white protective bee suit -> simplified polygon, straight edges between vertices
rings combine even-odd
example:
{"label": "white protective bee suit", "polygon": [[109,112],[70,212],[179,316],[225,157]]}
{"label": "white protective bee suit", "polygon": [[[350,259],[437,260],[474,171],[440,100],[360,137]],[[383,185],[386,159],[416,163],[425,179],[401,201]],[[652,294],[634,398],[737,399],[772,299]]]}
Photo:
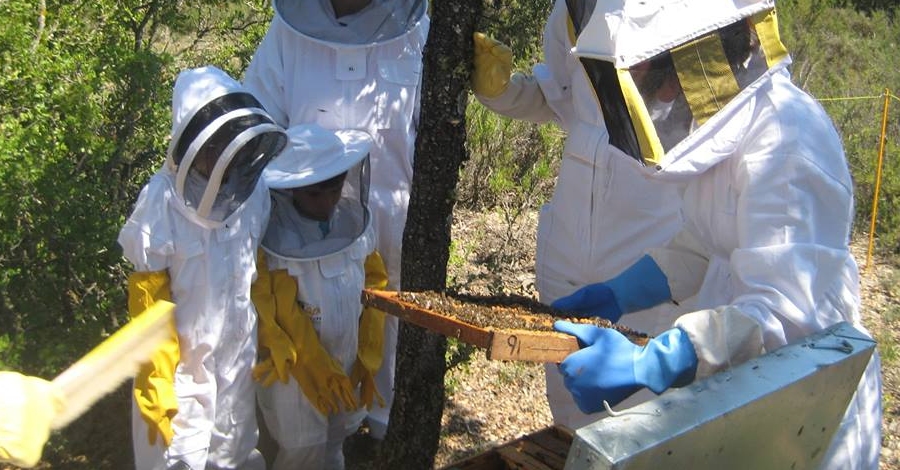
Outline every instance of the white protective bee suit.
{"label": "white protective bee suit", "polygon": [[[284,270],[297,282],[297,301],[310,316],[319,341],[327,353],[342,366],[348,377],[357,357],[362,307],[360,296],[366,284],[366,260],[375,250],[375,235],[367,202],[369,172],[368,157],[373,139],[362,131],[327,131],[316,125],[293,126],[289,132],[301,136],[306,143],[306,152],[285,153],[274,160],[266,170],[264,177],[271,190],[273,204],[272,215],[262,243],[270,271]],[[345,438],[356,431],[365,416],[366,407],[326,415],[317,410],[292,376],[287,383],[276,382],[259,390],[259,404],[270,433],[278,443],[278,451],[272,469],[277,470],[316,468],[335,470],[344,468],[342,445]],[[316,184],[348,170],[342,196],[329,219],[321,222],[302,215],[295,207],[289,189]]]}
{"label": "white protective bee suit", "polygon": [[[773,0],[708,2],[692,0],[617,1],[599,3],[577,43],[576,53],[582,60],[598,95],[623,119],[608,122],[612,145],[624,154],[659,157],[659,165],[646,171],[652,182],[677,182],[683,185],[684,229],[666,246],[649,252],[664,273],[675,301],[694,295],[697,311],[681,316],[674,325],[687,332],[699,361],[695,377],[701,378],[846,320],[864,332],[860,322],[858,269],[848,247],[853,209],[853,185],[839,135],[827,115],[817,102],[791,82],[788,70],[790,58],[779,38]],[[880,449],[881,401],[879,361],[876,353],[871,360],[820,468],[839,469],[877,469]],[[674,100],[661,98],[661,90],[677,91]]]}
{"label": "white protective bee suit", "polygon": [[[485,106],[505,116],[537,122],[556,121],[567,133],[563,156],[552,200],[541,209],[537,233],[536,284],[541,302],[548,304],[586,285],[608,279],[639,259],[648,248],[661,245],[673,237],[681,225],[679,196],[675,186],[649,182],[643,176],[641,159],[614,155],[608,151],[608,135],[602,107],[585,75],[584,67],[573,53],[576,35],[588,19],[594,2],[574,2],[570,11],[565,0],[557,0],[545,25],[544,38],[544,63],[536,65],[530,75],[514,74],[505,93],[493,98],[476,95]],[[565,387],[555,363],[545,366],[547,385],[547,396],[554,422],[576,429],[602,418],[603,414],[585,414],[580,411]],[[624,316],[618,323],[644,333],[655,334],[669,327],[679,311],[684,311],[671,303]],[[619,405],[627,408],[655,396],[649,391],[642,391]]]}
{"label": "white protective bee suit", "polygon": [[[360,129],[372,135],[370,204],[377,244],[388,270],[390,290],[400,290],[400,255],[413,171],[413,157],[419,113],[422,55],[430,24],[426,0],[374,0],[360,12],[336,19],[330,0],[289,1],[274,0],[275,15],[245,74],[244,81],[279,123],[287,127],[307,123],[316,123],[327,129]],[[398,324],[396,317],[389,316],[386,324],[384,365],[377,378],[379,391],[386,401],[386,407],[377,407],[368,415],[372,436],[383,437],[387,425],[393,394],[394,364]]]}
{"label": "white protective bee suit", "polygon": [[[250,287],[255,275],[255,252],[267,222],[270,205],[267,189],[259,177],[265,165],[287,142],[284,132],[239,83],[214,66],[183,71],[176,80],[173,96],[172,139],[166,162],[141,191],[133,211],[117,237],[125,256],[138,272],[167,272],[175,314],[180,357],[173,375],[178,410],[172,421],[173,436],[170,446],[148,444],[148,430],[135,409],[132,420],[136,469],[158,469],[172,468],[211,469],[264,469],[262,458],[255,450],[258,434],[255,412],[255,384],[250,376],[257,354],[256,312],[250,301]],[[215,161],[215,168],[199,171],[205,156]]]}

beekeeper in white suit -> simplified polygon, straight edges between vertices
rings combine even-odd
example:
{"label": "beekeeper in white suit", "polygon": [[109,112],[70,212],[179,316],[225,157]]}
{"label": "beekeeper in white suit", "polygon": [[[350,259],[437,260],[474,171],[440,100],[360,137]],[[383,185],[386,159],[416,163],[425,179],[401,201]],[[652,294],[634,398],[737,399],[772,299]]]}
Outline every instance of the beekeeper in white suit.
{"label": "beekeeper in white suit", "polygon": [[142,189],[133,211],[120,232],[118,241],[135,270],[128,278],[129,312],[134,317],[159,299],[174,301],[176,334],[155,353],[151,361],[135,377],[132,422],[136,469],[264,469],[265,463],[255,448],[258,437],[255,409],[255,385],[251,376],[257,353],[257,315],[250,300],[250,285],[256,274],[255,253],[268,219],[270,199],[260,176],[266,164],[288,142],[285,133],[239,83],[214,66],[183,71],[176,79],[172,103],[173,118],[171,139],[166,162]]}
{"label": "beekeeper in white suit", "polygon": [[[505,116],[536,122],[554,121],[568,132],[553,198],[541,209],[537,234],[536,285],[541,302],[548,304],[582,286],[608,279],[639,259],[646,249],[666,243],[681,227],[679,196],[674,185],[649,182],[642,175],[643,166],[656,164],[642,155],[631,157],[609,152],[609,137],[604,119],[620,119],[595,93],[586,77],[583,65],[573,52],[576,36],[590,17],[592,2],[557,0],[545,25],[544,38],[544,62],[534,67],[530,74],[511,73],[513,52],[506,46],[479,33],[475,35],[475,61],[472,83],[477,99],[490,109]],[[576,429],[602,417],[581,412],[566,389],[555,365],[549,363],[546,367],[547,396],[554,423]],[[670,303],[634,313],[617,320],[623,325],[651,335],[664,331],[685,307]],[[642,392],[620,406],[633,405],[653,397],[650,392]]]}
{"label": "beekeeper in white suit", "polygon": [[[791,82],[788,67],[791,59],[779,38],[773,1],[621,0],[598,3],[591,19],[577,41],[577,53],[598,96],[623,119],[607,122],[614,153],[660,160],[647,174],[652,182],[674,181],[683,184],[684,229],[665,247],[649,250],[647,255],[608,281],[588,286],[554,302],[554,306],[578,309],[593,316],[629,315],[631,298],[638,295],[644,304],[695,297],[696,311],[680,316],[671,329],[659,334],[644,349],[633,345],[613,330],[558,322],[556,329],[576,335],[583,348],[559,364],[567,386],[584,411],[596,411],[637,389],[648,388],[659,394],[669,387],[705,377],[845,320],[865,332],[860,322],[858,269],[848,247],[853,208],[853,185],[838,133],[820,105]],[[877,469],[881,443],[881,395],[879,357],[872,357],[820,467],[831,469]],[[628,288],[622,288],[621,278],[633,280]]]}
{"label": "beekeeper in white suit", "polygon": [[[290,146],[265,169],[264,178],[272,193],[273,211],[259,254],[260,276],[253,288],[253,298],[261,318],[260,349],[271,352],[272,359],[291,356],[275,350],[286,347],[296,350],[296,362],[290,366],[290,376],[279,375],[275,362],[254,372],[263,382],[258,398],[263,417],[278,446],[272,470],[318,468],[335,470],[344,468],[343,439],[357,431],[367,409],[380,400],[373,381],[383,359],[384,312],[361,305],[360,297],[363,287],[383,288],[387,281],[384,265],[377,251],[368,200],[370,136],[363,131],[329,131],[315,124],[293,126],[289,130]],[[274,336],[281,330],[290,339],[281,346]],[[269,380],[259,374],[266,370],[273,371]]]}
{"label": "beekeeper in white suit", "polygon": [[[430,25],[426,0],[274,0],[275,15],[245,74],[244,81],[280,124],[285,127],[314,122],[329,130],[360,129],[372,135],[370,202],[378,248],[388,269],[390,290],[400,290],[400,255],[413,171],[413,156],[419,112],[422,54]],[[384,357],[385,363],[377,377],[379,393],[384,397],[385,406],[375,406],[368,418],[371,436],[381,439],[385,433],[393,397],[394,367],[398,320],[392,316],[387,319]]]}

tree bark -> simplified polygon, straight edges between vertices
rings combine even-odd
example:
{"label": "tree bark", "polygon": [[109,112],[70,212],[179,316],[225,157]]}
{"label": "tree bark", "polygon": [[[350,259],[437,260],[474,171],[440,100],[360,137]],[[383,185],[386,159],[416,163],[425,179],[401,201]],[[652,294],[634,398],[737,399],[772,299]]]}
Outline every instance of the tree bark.
{"label": "tree bark", "polygon": [[[472,53],[472,35],[483,9],[482,0],[434,0],[431,6],[431,28],[424,54],[423,89],[409,210],[403,238],[401,284],[406,291],[440,290],[445,288],[450,241],[451,219],[460,167],[467,158],[465,112],[468,95]],[[439,441],[444,400],[444,386],[446,339],[415,326],[401,322],[399,334],[394,399],[389,428],[380,453],[378,468],[391,469],[429,469],[433,467]]]}

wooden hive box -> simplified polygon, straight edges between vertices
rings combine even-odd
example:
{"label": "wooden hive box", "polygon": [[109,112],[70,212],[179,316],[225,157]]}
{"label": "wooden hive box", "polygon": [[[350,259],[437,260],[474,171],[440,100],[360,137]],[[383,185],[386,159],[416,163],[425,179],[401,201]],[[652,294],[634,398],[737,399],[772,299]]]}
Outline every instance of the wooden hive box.
{"label": "wooden hive box", "polygon": [[556,426],[551,426],[493,448],[474,456],[453,463],[440,469],[443,470],[564,470],[566,459],[573,440],[572,432],[564,428]]}
{"label": "wooden hive box", "polygon": [[552,324],[555,319],[561,318],[578,322],[587,322],[619,330],[637,344],[646,344],[647,335],[632,331],[599,318],[585,319],[567,317],[563,314],[533,300],[521,296],[483,297],[469,295],[431,292],[399,292],[365,289],[362,296],[363,304],[375,308],[443,336],[455,338],[465,343],[485,349],[487,358],[493,360],[540,362],[560,362],[571,353],[579,349],[577,341],[573,336],[553,331]]}

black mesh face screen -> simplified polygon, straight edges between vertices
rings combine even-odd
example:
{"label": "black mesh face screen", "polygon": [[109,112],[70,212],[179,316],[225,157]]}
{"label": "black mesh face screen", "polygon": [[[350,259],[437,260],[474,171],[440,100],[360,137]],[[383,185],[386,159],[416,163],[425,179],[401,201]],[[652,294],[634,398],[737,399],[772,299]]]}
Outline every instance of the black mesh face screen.
{"label": "black mesh face screen", "polygon": [[721,39],[725,53],[734,72],[742,66],[752,52],[753,48],[751,31],[749,23],[745,20],[741,20],[719,29],[718,34]]}
{"label": "black mesh face screen", "polygon": [[616,71],[612,63],[594,59],[582,58],[581,61],[597,96],[608,130],[611,144],[639,161],[643,162],[642,156],[635,131],[621,89]]}
{"label": "black mesh face screen", "polygon": [[272,122],[267,117],[257,114],[249,114],[231,119],[221,125],[203,144],[202,148],[215,155],[220,155],[225,149],[238,135],[246,130],[258,125]]}
{"label": "black mesh face screen", "polygon": [[224,95],[212,100],[195,113],[179,136],[173,157],[175,164],[179,166],[185,154],[190,145],[209,123],[221,116],[237,109],[248,108],[262,108],[261,104],[249,93],[239,92]]}
{"label": "black mesh face screen", "polygon": [[579,35],[590,18],[596,4],[596,0],[567,0],[566,3],[567,8],[574,27],[576,37]]}
{"label": "black mesh face screen", "polygon": [[253,190],[266,164],[279,153],[286,143],[287,139],[283,133],[268,132],[255,137],[243,146],[232,159],[222,178],[222,188],[228,188],[240,200],[246,199]]}
{"label": "black mesh face screen", "polygon": [[656,56],[649,60],[648,68],[644,69],[640,80],[635,79],[638,90],[645,100],[652,98],[656,93],[668,80],[672,79],[677,80],[677,73],[670,53],[665,52]]}

